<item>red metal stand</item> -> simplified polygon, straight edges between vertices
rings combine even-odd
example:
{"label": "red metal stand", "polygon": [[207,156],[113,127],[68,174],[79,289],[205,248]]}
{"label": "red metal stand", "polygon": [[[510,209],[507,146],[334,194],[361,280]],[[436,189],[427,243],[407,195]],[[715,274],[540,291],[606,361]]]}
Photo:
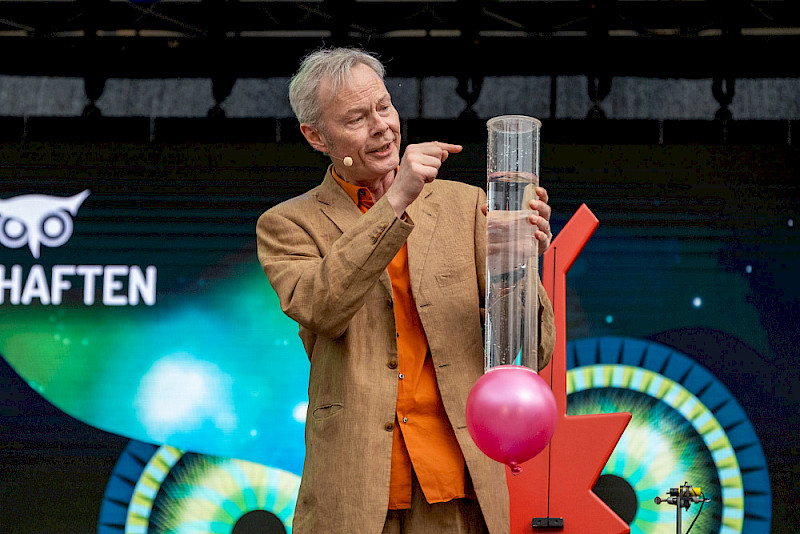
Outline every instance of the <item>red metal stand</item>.
{"label": "red metal stand", "polygon": [[[584,203],[554,240],[543,258],[542,280],[555,309],[556,343],[552,361],[539,375],[550,384],[556,399],[558,414],[555,433],[548,447],[533,459],[523,464],[521,473],[515,476],[507,469],[511,508],[511,534],[554,532],[581,534],[621,534],[630,532],[629,526],[596,496],[592,488],[631,418],[631,413],[567,416],[566,365],[566,274],[600,222]],[[531,521],[537,517],[541,526],[534,528]],[[558,526],[559,519],[563,519],[563,526]]]}

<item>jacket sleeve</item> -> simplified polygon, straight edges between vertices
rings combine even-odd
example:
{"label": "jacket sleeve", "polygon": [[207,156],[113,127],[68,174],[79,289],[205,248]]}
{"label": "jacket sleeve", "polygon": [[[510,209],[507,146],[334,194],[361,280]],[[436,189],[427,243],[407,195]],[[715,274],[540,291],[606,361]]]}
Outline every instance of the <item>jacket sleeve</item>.
{"label": "jacket sleeve", "polygon": [[404,244],[413,227],[413,222],[400,220],[384,196],[351,227],[331,243],[314,224],[314,217],[309,214],[311,207],[308,202],[282,205],[267,211],[259,218],[256,229],[258,257],[268,279],[278,296],[283,311],[303,327],[316,334],[335,339],[344,333],[351,319],[363,304],[365,295],[371,290],[392,259]]}
{"label": "jacket sleeve", "polygon": [[554,314],[552,304],[540,279],[539,282],[538,296],[539,302],[539,329],[538,338],[539,342],[538,353],[538,366],[541,371],[550,361],[554,352],[555,342],[555,331]]}
{"label": "jacket sleeve", "polygon": [[487,228],[486,217],[483,213],[483,207],[487,202],[486,194],[481,188],[479,190],[475,214],[476,219],[475,224],[475,260],[479,289],[480,312],[482,321],[485,322],[486,272],[486,258]]}

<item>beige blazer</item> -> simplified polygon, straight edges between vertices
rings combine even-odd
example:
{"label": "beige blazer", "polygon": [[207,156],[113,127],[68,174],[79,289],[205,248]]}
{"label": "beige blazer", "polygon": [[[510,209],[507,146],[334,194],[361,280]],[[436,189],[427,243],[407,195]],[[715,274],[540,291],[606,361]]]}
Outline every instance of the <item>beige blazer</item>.
{"label": "beige blazer", "polygon": [[[407,221],[399,220],[384,196],[364,215],[328,172],[321,186],[270,209],[257,222],[258,255],[265,272],[279,298],[283,311],[300,324],[300,336],[310,359],[309,402],[306,426],[306,455],[293,526],[294,533],[380,533],[388,507],[392,439],[397,391],[397,352],[391,284],[385,267],[407,241],[412,292],[427,337],[443,403],[463,452],[486,523],[493,534],[509,532],[509,505],[504,466],[487,458],[475,446],[466,428],[465,403],[471,387],[484,371],[481,307],[484,299],[486,221],[481,209],[486,197],[481,189],[456,182],[437,180],[427,186],[407,211]],[[549,360],[554,348],[554,326],[551,304],[540,287],[540,368]]]}

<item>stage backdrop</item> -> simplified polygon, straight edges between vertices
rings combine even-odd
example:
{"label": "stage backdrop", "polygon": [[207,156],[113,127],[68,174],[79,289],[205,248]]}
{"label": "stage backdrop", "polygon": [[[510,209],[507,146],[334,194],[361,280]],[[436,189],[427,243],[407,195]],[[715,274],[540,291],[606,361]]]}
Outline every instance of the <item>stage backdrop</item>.
{"label": "stage backdrop", "polygon": [[[0,533],[289,532],[303,462],[308,363],[293,323],[283,315],[255,256],[254,225],[260,212],[319,183],[326,161],[301,143],[236,144],[78,143],[50,141],[0,144]],[[600,218],[600,226],[568,274],[569,413],[633,412],[633,419],[599,479],[595,490],[639,533],[674,533],[675,507],[653,504],[653,499],[688,480],[713,500],[701,511],[693,532],[747,533],[794,532],[798,445],[799,254],[800,160],[797,149],[749,146],[543,145],[541,182],[550,193],[555,233],[583,202]],[[443,177],[485,186],[485,147],[477,142],[447,162]],[[683,515],[691,522],[699,505]]]}

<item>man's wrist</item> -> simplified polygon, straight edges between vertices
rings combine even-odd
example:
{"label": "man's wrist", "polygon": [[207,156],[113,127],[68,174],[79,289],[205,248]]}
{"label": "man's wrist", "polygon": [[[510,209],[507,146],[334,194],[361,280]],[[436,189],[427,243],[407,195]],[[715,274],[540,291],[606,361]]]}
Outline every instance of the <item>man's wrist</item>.
{"label": "man's wrist", "polygon": [[403,218],[406,209],[408,205],[401,200],[396,198],[392,193],[391,189],[386,193],[387,200],[394,210],[398,218]]}

